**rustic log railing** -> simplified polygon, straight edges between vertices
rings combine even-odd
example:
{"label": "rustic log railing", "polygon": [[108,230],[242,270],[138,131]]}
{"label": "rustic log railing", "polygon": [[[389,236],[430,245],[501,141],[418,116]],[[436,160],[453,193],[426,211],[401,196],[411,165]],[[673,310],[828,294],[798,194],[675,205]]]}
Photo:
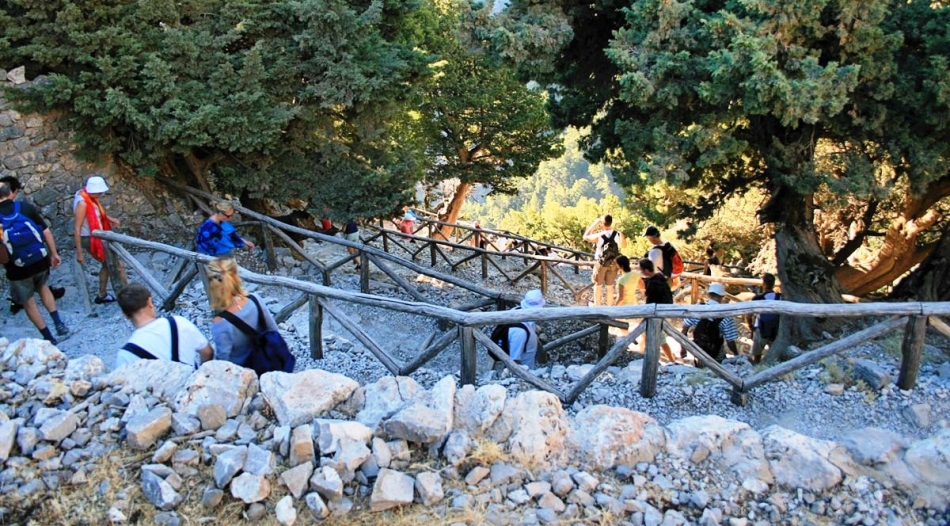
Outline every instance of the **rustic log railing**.
{"label": "rustic log railing", "polygon": [[[520,378],[532,385],[555,394],[565,403],[573,403],[598,375],[623,355],[638,336],[646,334],[644,362],[640,390],[642,397],[655,396],[661,337],[664,332],[679,342],[685,350],[732,386],[734,403],[745,403],[751,389],[904,326],[901,366],[897,386],[906,390],[914,387],[924,344],[924,328],[932,317],[950,315],[950,302],[874,303],[824,305],[795,303],[787,301],[760,301],[713,305],[644,305],[613,307],[567,307],[469,312],[418,301],[408,301],[346,291],[290,278],[258,274],[242,269],[241,275],[247,282],[299,291],[310,306],[311,354],[318,358],[323,356],[320,334],[324,314],[329,314],[351,333],[393,374],[408,374],[446,350],[457,340],[461,358],[460,377],[463,384],[475,384],[479,344]],[[720,318],[764,313],[809,317],[858,317],[885,316],[889,318],[859,332],[744,378],[724,367],[682,335],[665,320],[681,318]],[[598,324],[554,341],[549,347],[593,335],[593,328],[607,325],[626,326],[624,320],[643,318],[639,326],[602,351],[598,363],[565,394],[508,359],[483,331],[498,324],[531,321],[546,323],[581,320]],[[357,323],[333,303],[343,302],[429,317],[450,326],[444,334],[428,336],[409,363],[402,363],[378,343]],[[97,231],[92,234],[104,241],[109,253],[126,262],[167,303],[172,293],[155,279],[145,279],[146,268],[132,265],[133,258],[124,245],[166,253],[189,260],[196,265],[206,264],[213,258],[175,247],[109,232]],[[180,290],[180,281],[170,288]],[[600,343],[605,346],[607,339],[601,338]]]}

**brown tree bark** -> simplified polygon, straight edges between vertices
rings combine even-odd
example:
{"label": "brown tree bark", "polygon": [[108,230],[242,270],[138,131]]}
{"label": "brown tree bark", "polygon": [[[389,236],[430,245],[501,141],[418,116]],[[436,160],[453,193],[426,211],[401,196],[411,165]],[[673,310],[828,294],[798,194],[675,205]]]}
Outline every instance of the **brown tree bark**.
{"label": "brown tree bark", "polygon": [[[468,183],[462,182],[456,188],[444,214],[440,216],[440,220],[447,223],[456,223],[460,214],[461,209],[469,192],[472,187],[472,183]],[[449,226],[444,226],[439,230],[444,239],[448,240],[452,232],[453,228]]]}
{"label": "brown tree bark", "polygon": [[946,227],[943,231],[940,239],[920,266],[898,283],[890,297],[896,299],[926,301],[950,301],[950,227]]}

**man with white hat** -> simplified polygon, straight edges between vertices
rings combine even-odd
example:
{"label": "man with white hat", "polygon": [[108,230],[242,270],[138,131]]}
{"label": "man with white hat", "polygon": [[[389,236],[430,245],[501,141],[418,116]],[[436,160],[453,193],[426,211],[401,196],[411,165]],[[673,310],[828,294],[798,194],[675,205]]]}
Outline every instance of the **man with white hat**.
{"label": "man with white hat", "polygon": [[[737,327],[732,317],[727,316],[722,318],[704,319],[687,318],[684,322],[682,332],[687,335],[691,327],[696,327],[692,340],[712,357],[721,362],[725,357],[722,353],[722,346],[724,341],[733,355],[738,355],[736,342],[738,335]],[[713,283],[708,286],[707,295],[708,299],[707,304],[712,305],[720,304],[726,293],[723,283]]]}
{"label": "man with white hat", "polygon": [[[525,365],[529,368],[535,368],[539,344],[536,323],[529,321],[514,325],[508,330],[508,339],[511,359],[517,363]],[[522,309],[542,308],[546,302],[540,289],[533,289],[526,293],[520,305]]]}
{"label": "man with white hat", "polygon": [[[99,283],[98,294],[94,301],[98,304],[114,302],[116,298],[111,294],[107,293],[107,286],[109,279],[109,272],[105,262],[105,250],[101,240],[90,235],[92,230],[103,230],[108,231],[121,224],[118,219],[108,215],[99,200],[100,196],[110,190],[104,178],[98,174],[94,174],[85,181],[84,187],[75,194],[73,204],[75,217],[74,222],[74,239],[76,247],[76,260],[81,265],[85,264],[84,251],[88,251],[95,259],[102,263],[99,273]],[[127,285],[127,280],[124,265],[118,261],[121,282]]]}

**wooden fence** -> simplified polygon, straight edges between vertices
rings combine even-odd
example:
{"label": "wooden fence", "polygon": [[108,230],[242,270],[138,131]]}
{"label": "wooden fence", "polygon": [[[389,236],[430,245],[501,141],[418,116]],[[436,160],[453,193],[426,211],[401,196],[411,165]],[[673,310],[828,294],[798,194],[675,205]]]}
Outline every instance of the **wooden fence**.
{"label": "wooden fence", "polygon": [[[787,301],[762,301],[715,305],[643,305],[616,307],[559,307],[536,309],[502,310],[505,299],[497,295],[496,311],[470,312],[421,301],[408,301],[346,291],[290,278],[262,275],[242,269],[241,276],[248,282],[297,290],[306,300],[293,300],[283,311],[309,305],[311,355],[315,358],[323,358],[321,331],[324,314],[333,317],[360,342],[394,375],[407,375],[446,350],[457,341],[461,358],[460,377],[463,384],[475,384],[478,345],[503,363],[512,373],[535,387],[554,393],[566,404],[573,403],[598,375],[623,355],[638,336],[646,334],[646,349],[639,392],[645,397],[655,396],[661,334],[665,333],[680,343],[686,351],[731,385],[734,403],[745,404],[751,389],[904,326],[901,367],[897,384],[902,390],[914,387],[923,349],[924,335],[929,317],[950,315],[950,302],[874,303],[825,305],[792,303]],[[885,320],[859,332],[744,378],[727,369],[679,333],[667,320],[686,318],[714,318],[771,313],[815,318],[889,316]],[[512,362],[486,335],[487,329],[499,324],[530,321],[549,323],[579,320],[596,324],[547,344],[548,350],[599,332],[602,346],[599,362],[567,392],[562,392],[542,379]],[[423,316],[437,320],[449,329],[430,334],[409,362],[401,363],[333,302],[344,302]],[[124,246],[171,254],[185,261],[184,267],[199,267],[213,258],[182,249],[111,232],[94,231],[93,235],[103,240],[107,248],[107,264],[114,267],[116,258],[124,260],[167,305],[174,303],[175,292],[184,289],[185,275],[169,289],[150,276]],[[606,326],[627,326],[622,320],[643,318],[636,328],[607,347]]]}

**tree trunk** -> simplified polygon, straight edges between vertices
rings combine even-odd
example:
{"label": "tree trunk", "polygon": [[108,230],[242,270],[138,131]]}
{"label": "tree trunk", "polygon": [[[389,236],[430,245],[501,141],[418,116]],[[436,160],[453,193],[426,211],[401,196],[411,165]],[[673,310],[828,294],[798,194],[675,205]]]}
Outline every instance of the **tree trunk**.
{"label": "tree trunk", "polygon": [[[440,220],[447,223],[456,223],[460,214],[461,209],[469,192],[472,187],[472,183],[462,182],[457,186],[444,214],[440,216]],[[447,241],[452,233],[453,228],[449,226],[443,226],[441,229],[441,234]]]}
{"label": "tree trunk", "polygon": [[950,301],[950,228],[945,228],[938,243],[919,267],[913,271],[896,286],[891,296],[895,299],[926,301]]}
{"label": "tree trunk", "polygon": [[[836,303],[841,301],[841,292],[834,275],[833,267],[821,251],[813,223],[813,197],[809,194],[800,194],[785,185],[777,185],[770,200],[759,213],[762,221],[775,223],[776,255],[784,300],[806,303]],[[788,347],[818,338],[824,328],[824,319],[782,317],[778,336],[771,346],[766,359],[767,363],[776,363],[793,357]]]}

